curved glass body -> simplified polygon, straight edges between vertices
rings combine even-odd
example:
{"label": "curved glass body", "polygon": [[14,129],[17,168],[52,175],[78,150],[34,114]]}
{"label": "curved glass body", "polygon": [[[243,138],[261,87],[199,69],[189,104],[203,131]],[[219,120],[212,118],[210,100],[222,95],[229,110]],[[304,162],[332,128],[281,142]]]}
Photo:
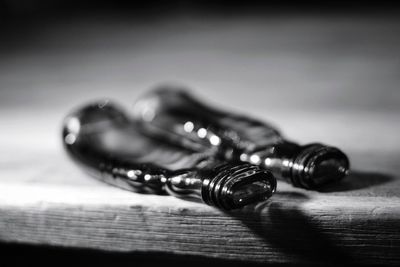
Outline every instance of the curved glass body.
{"label": "curved glass body", "polygon": [[160,194],[169,194],[188,199],[199,200],[216,207],[229,210],[241,207],[248,204],[264,200],[270,197],[276,188],[276,181],[271,173],[251,164],[229,164],[220,160],[216,160],[210,152],[205,151],[199,152],[160,139],[150,138],[139,132],[137,126],[120,107],[108,101],[98,101],[79,108],[67,116],[64,121],[63,132],[63,144],[69,155],[95,177],[105,182],[131,191]]}
{"label": "curved glass body", "polygon": [[336,148],[317,143],[302,146],[285,140],[279,131],[270,125],[252,118],[219,110],[206,105],[182,89],[165,87],[154,90],[141,97],[134,105],[134,115],[136,120],[141,123],[141,127],[150,135],[169,139],[172,142],[196,151],[207,151],[222,159],[234,162],[249,162],[271,171],[278,178],[284,179],[296,186],[310,189],[314,189],[328,183],[342,179],[348,173],[349,165],[349,160],[343,152]]}

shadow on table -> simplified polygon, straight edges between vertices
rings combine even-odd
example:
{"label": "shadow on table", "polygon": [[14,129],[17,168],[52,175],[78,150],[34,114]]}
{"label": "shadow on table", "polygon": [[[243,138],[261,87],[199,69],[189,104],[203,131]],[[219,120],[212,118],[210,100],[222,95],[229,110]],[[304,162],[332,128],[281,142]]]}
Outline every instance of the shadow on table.
{"label": "shadow on table", "polygon": [[387,183],[395,179],[392,176],[385,174],[374,172],[365,172],[356,170],[351,172],[349,176],[345,177],[342,181],[338,182],[339,183],[330,184],[318,190],[320,192],[341,192],[355,190],[368,188],[379,185]]}
{"label": "shadow on table", "polygon": [[325,234],[321,230],[319,225],[304,214],[298,207],[309,198],[305,194],[296,192],[279,192],[275,194],[277,201],[273,200],[260,204],[256,206],[247,208],[245,213],[239,212],[234,212],[230,214],[241,221],[258,236],[263,239],[269,247],[277,248],[279,252],[283,252],[285,256],[292,258],[291,262],[298,262],[306,264],[341,265],[357,265],[352,257],[342,248],[338,246]]}
{"label": "shadow on table", "polygon": [[[310,198],[305,193],[287,191],[289,192],[278,192],[268,201],[257,205],[244,208],[245,212],[231,212],[230,215],[238,219],[258,236],[265,240],[265,243],[283,253],[289,257],[294,257],[293,262],[299,262],[329,265],[346,265],[359,266],[360,262],[352,257],[349,252],[342,247],[339,240],[332,240],[326,231],[340,231],[341,226],[335,227],[332,223],[330,227],[322,226],[319,220],[306,215],[299,207]],[[390,182],[394,179],[392,176],[379,173],[369,172],[353,171],[350,175],[340,182],[323,188],[318,192],[333,192],[348,191],[368,188]]]}

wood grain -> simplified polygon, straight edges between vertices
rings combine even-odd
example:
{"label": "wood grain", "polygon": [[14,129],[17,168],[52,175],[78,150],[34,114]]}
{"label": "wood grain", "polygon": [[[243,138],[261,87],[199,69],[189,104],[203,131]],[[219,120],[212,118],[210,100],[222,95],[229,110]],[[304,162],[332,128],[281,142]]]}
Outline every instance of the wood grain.
{"label": "wood grain", "polygon": [[261,262],[292,262],[381,263],[397,264],[399,260],[399,241],[398,231],[400,212],[400,200],[396,198],[322,196],[308,197],[307,194],[281,191],[270,201],[244,210],[227,214],[209,207],[175,199],[171,197],[137,195],[104,186],[80,188],[76,186],[35,186],[25,187],[10,185],[2,186],[1,207],[1,240],[6,241],[92,248],[116,251],[145,251],[162,252]]}
{"label": "wood grain", "polygon": [[[398,134],[400,127],[400,97],[398,86],[400,82],[399,39],[400,22],[395,18],[369,17],[301,17],[284,20],[278,18],[249,18],[211,19],[207,22],[197,19],[180,18],[157,22],[146,27],[127,21],[106,25],[96,21],[85,21],[72,25],[56,24],[41,33],[42,39],[31,40],[25,50],[1,50],[0,73],[0,117],[1,125],[0,148],[0,241],[115,251],[167,253],[173,255],[196,255],[208,258],[263,263],[335,263],[400,265],[400,144]],[[339,184],[329,186],[318,192],[302,190],[280,181],[275,197],[269,201],[234,212],[226,213],[204,205],[166,196],[140,195],[108,186],[86,176],[66,157],[61,147],[60,127],[63,116],[72,107],[88,99],[110,96],[128,105],[141,91],[158,81],[175,79],[199,89],[197,93],[205,98],[275,123],[289,137],[302,143],[318,140],[338,146],[349,154],[352,165],[352,174]]]}

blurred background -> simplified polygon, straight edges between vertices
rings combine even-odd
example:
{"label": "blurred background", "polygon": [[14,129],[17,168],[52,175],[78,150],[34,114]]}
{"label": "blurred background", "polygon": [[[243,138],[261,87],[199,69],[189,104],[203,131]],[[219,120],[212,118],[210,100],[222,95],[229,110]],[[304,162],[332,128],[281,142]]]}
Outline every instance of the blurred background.
{"label": "blurred background", "polygon": [[85,100],[107,96],[131,103],[138,92],[164,82],[177,82],[199,91],[206,97],[246,110],[251,108],[274,109],[284,109],[288,106],[299,109],[316,107],[326,109],[397,109],[400,90],[398,90],[400,27],[397,9],[388,5],[376,5],[359,2],[329,2],[324,3],[301,1],[295,5],[281,1],[260,2],[198,1],[58,1],[2,0],[0,5],[3,11],[1,24],[2,32],[0,44],[0,107],[25,107],[28,103],[36,108],[65,109]]}
{"label": "blurred background", "polygon": [[[63,117],[73,108],[90,100],[107,97],[120,102],[129,108],[137,96],[149,89],[164,83],[177,83],[195,91],[198,96],[220,107],[246,113],[277,124],[288,137],[301,142],[321,140],[338,146],[353,153],[363,153],[381,149],[392,150],[393,146],[400,146],[396,132],[399,121],[400,85],[400,20],[398,7],[390,3],[355,1],[302,1],[294,3],[287,1],[132,1],[96,1],[0,0],[0,109],[3,131],[0,146],[22,157],[27,150],[37,151],[39,142],[43,152],[61,150],[60,129]],[[356,144],[353,139],[362,136]],[[5,164],[10,165],[10,157]]]}
{"label": "blurred background", "polygon": [[[165,83],[174,83],[186,86],[202,98],[219,107],[252,115],[276,124],[290,138],[300,142],[321,141],[339,146],[350,153],[373,153],[380,150],[395,151],[400,145],[396,132],[399,121],[400,85],[400,20],[398,7],[390,3],[355,1],[302,1],[294,3],[287,1],[131,1],[57,1],[1,0],[0,74],[0,109],[2,124],[1,147],[18,155],[18,161],[30,150],[37,156],[39,143],[41,153],[53,153],[61,149],[60,130],[63,117],[73,108],[91,100],[107,97],[120,102],[129,108],[137,96],[155,86]],[[10,157],[6,157],[4,165],[10,166]]]}

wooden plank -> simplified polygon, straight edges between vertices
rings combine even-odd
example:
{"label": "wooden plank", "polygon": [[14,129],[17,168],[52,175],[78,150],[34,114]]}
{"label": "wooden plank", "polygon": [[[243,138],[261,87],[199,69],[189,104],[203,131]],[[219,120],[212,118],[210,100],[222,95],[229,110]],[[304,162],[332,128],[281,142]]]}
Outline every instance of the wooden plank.
{"label": "wooden plank", "polygon": [[99,184],[97,187],[53,186],[32,185],[23,187],[19,185],[1,186],[1,240],[6,241],[88,248],[116,251],[148,251],[195,255],[219,258],[273,263],[282,262],[301,262],[306,263],[324,261],[342,263],[381,263],[396,264],[400,259],[399,249],[400,243],[399,235],[400,199],[396,197],[388,198],[370,197],[310,196],[304,193],[281,190],[271,201],[238,212],[225,213],[201,204],[195,204],[170,197],[133,194]]}

